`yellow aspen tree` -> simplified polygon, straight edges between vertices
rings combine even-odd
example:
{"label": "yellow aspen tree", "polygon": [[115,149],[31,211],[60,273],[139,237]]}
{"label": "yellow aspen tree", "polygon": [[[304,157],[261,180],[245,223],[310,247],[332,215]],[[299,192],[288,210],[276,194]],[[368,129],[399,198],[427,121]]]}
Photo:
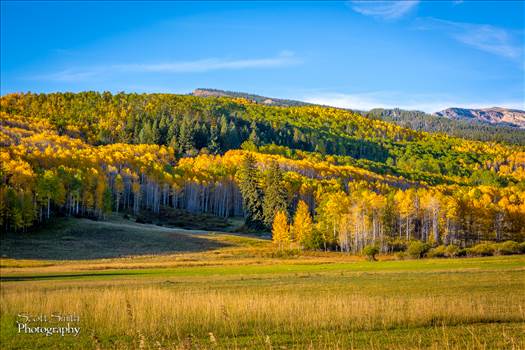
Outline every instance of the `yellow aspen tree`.
{"label": "yellow aspen tree", "polygon": [[308,243],[312,236],[313,228],[313,223],[312,218],[310,214],[308,205],[304,201],[300,200],[298,204],[291,228],[292,237],[294,241],[298,242],[303,248],[308,245]]}
{"label": "yellow aspen tree", "polygon": [[278,244],[280,250],[284,245],[290,243],[291,239],[290,234],[290,229],[287,217],[284,211],[279,211],[275,216],[272,227],[272,238],[274,243]]}

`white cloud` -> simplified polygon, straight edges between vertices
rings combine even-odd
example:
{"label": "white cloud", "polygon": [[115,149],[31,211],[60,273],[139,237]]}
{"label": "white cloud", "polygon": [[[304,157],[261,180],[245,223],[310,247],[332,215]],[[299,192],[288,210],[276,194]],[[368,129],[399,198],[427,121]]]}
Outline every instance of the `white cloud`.
{"label": "white cloud", "polygon": [[113,68],[124,72],[151,72],[174,73],[206,72],[216,70],[236,70],[254,68],[272,68],[290,65],[298,62],[289,51],[284,51],[278,56],[271,58],[249,59],[232,60],[216,59],[207,59],[192,61],[180,62],[172,62],[153,64],[132,64],[114,65]]}
{"label": "white cloud", "polygon": [[306,96],[301,99],[307,102],[336,107],[367,111],[374,108],[398,108],[406,110],[418,110],[431,113],[452,107],[473,108],[502,107],[516,109],[525,109],[523,101],[491,101],[490,103],[484,102],[455,99],[447,96],[403,94],[394,92],[382,91],[350,94],[336,93],[323,93]]}
{"label": "white cloud", "polygon": [[406,0],[404,1],[351,1],[350,5],[354,11],[364,15],[387,20],[392,20],[400,18],[407,14],[419,4],[419,0]]}
{"label": "white cloud", "polygon": [[266,58],[238,59],[221,59],[213,58],[190,61],[178,61],[150,63],[113,64],[104,66],[93,66],[78,68],[70,68],[37,77],[38,79],[58,81],[74,81],[94,79],[103,75],[114,73],[165,73],[169,74],[182,73],[198,73],[221,70],[232,70],[255,69],[275,68],[297,64],[300,62],[291,51],[282,51],[278,56]]}
{"label": "white cloud", "polygon": [[373,94],[367,93],[350,94],[334,93],[322,93],[322,94],[307,96],[301,99],[307,102],[323,105],[360,110],[369,110],[375,108],[386,108],[386,105],[385,105],[374,97]]}
{"label": "white cloud", "polygon": [[47,74],[33,76],[29,79],[34,80],[39,80],[60,81],[64,82],[85,81],[89,80],[103,73],[104,69],[93,67],[93,68],[82,70],[84,69],[67,69],[60,71]]}
{"label": "white cloud", "polygon": [[523,55],[523,38],[519,39],[518,35],[499,27],[485,24],[477,24],[456,22],[432,18],[419,18],[417,28],[421,30],[432,30],[439,31],[451,37],[457,41],[473,48],[510,59],[520,59]]}

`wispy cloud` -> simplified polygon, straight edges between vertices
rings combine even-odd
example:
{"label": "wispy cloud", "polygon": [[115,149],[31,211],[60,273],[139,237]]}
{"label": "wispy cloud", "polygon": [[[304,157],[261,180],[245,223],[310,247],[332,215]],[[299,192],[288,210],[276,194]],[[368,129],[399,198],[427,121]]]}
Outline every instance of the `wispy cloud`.
{"label": "wispy cloud", "polygon": [[394,20],[402,17],[407,14],[419,4],[419,0],[403,0],[401,1],[351,1],[349,4],[354,11],[364,15],[386,20]]}
{"label": "wispy cloud", "polygon": [[499,27],[485,24],[477,24],[456,22],[433,18],[419,18],[417,24],[417,28],[421,30],[432,30],[439,31],[451,37],[457,41],[473,48],[493,54],[515,60],[520,59],[523,55],[523,39],[518,37],[524,33],[518,34]]}
{"label": "wispy cloud", "polygon": [[137,63],[113,64],[102,66],[91,66],[76,68],[69,68],[55,72],[38,76],[38,79],[57,81],[74,81],[94,79],[107,74],[118,73],[163,73],[167,74],[188,73],[199,73],[222,70],[264,69],[282,67],[297,64],[301,62],[291,51],[283,51],[275,57],[263,58],[239,59],[224,59],[212,58],[189,61],[177,61],[150,63]]}
{"label": "wispy cloud", "polygon": [[86,67],[82,68],[69,68],[54,72],[41,74],[34,74],[25,78],[29,80],[53,81],[60,82],[73,82],[88,81],[94,79],[98,76],[100,76],[107,72],[109,67]]}
{"label": "wispy cloud", "polygon": [[523,101],[493,101],[485,102],[462,100],[448,96],[425,95],[404,94],[399,92],[379,91],[374,92],[358,93],[351,94],[335,93],[323,93],[304,96],[302,100],[312,103],[350,109],[367,111],[374,108],[399,108],[407,110],[418,110],[431,113],[451,107],[478,108],[484,108],[496,106],[517,109],[525,109]]}
{"label": "wispy cloud", "polygon": [[193,61],[179,62],[173,62],[154,64],[132,64],[116,65],[112,68],[126,72],[151,72],[174,73],[205,72],[216,70],[236,70],[254,68],[272,68],[290,65],[298,62],[293,53],[288,51],[285,51],[275,57],[267,58],[231,60],[217,59],[206,59]]}

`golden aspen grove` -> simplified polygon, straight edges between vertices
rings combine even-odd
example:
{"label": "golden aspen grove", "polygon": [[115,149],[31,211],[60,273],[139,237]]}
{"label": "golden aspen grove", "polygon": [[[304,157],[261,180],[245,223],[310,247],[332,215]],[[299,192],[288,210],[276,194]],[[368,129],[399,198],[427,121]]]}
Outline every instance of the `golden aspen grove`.
{"label": "golden aspen grove", "polygon": [[[316,242],[302,242],[300,246],[358,253],[368,244],[378,245],[383,253],[390,252],[414,239],[434,245],[453,244],[465,248],[484,241],[523,241],[525,236],[525,150],[523,146],[474,141],[407,129],[348,111],[319,106],[269,107],[241,98],[210,98],[163,94],[118,94],[87,92],[76,94],[10,94],[1,98],[1,141],[2,172],[0,222],[4,230],[24,232],[55,216],[95,217],[101,219],[110,212],[136,214],[142,211],[160,212],[161,208],[168,207],[225,217],[247,216],[246,226],[261,230],[270,229],[276,209],[283,210],[292,220],[298,208],[305,219],[305,205],[313,220],[312,233],[305,234],[300,222],[293,222],[292,235],[303,241],[308,237]],[[247,154],[254,159],[247,189],[239,175]]]}

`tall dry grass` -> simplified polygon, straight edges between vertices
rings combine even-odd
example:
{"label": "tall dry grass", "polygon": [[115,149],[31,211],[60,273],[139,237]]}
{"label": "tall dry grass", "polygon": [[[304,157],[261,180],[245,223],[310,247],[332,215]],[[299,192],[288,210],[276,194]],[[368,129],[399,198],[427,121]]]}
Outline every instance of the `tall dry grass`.
{"label": "tall dry grass", "polygon": [[[361,271],[321,268],[311,270],[309,264],[299,270],[289,265],[271,265],[262,269],[246,268],[246,275],[236,266],[214,270],[195,268],[186,276],[183,269],[160,275],[88,277],[70,279],[2,282],[0,290],[0,343],[4,348],[103,349],[206,349],[210,348],[273,349],[287,348],[338,349],[525,349],[525,283],[521,262],[511,258],[500,261],[493,258],[485,260],[415,261],[381,265],[384,269],[375,272],[376,264],[364,263]],[[14,316],[21,311],[34,314],[73,313],[81,317],[81,333],[79,337],[65,339],[17,336]],[[406,271],[398,267],[414,268]]]}
{"label": "tall dry grass", "polygon": [[86,288],[80,287],[56,290],[50,289],[3,289],[1,301],[1,316],[14,315],[22,310],[46,314],[58,311],[80,315],[82,329],[97,333],[98,338],[111,335],[138,337],[145,339],[185,339],[190,335],[197,337],[208,337],[211,333],[214,338],[234,338],[252,335],[285,334],[297,335],[322,331],[345,332],[368,330],[380,330],[410,327],[465,325],[477,323],[512,322],[525,322],[525,297],[518,294],[508,295],[499,294],[439,296],[403,296],[381,297],[377,296],[324,294],[314,297],[291,292],[273,294],[261,293],[256,290],[222,291],[204,290],[196,288],[181,290],[159,287],[144,287],[124,288],[120,287]]}

